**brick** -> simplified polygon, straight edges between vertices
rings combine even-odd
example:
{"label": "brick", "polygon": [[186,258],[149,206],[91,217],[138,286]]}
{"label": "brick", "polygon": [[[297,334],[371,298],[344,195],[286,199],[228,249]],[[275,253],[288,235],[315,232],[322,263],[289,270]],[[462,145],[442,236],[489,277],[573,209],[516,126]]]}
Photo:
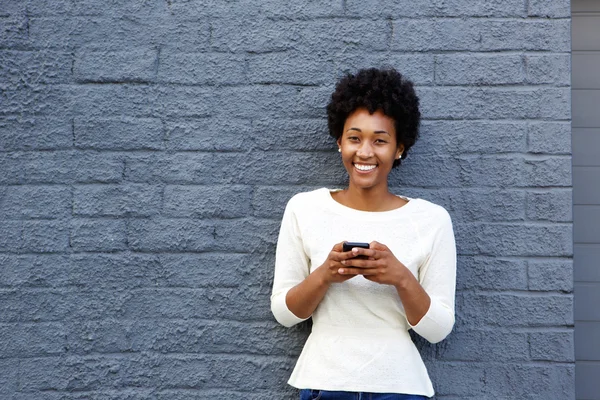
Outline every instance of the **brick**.
{"label": "brick", "polygon": [[1,318],[2,322],[61,322],[70,312],[69,306],[66,301],[64,291],[59,289],[34,289],[22,289],[8,293],[11,294],[3,298],[3,312]]}
{"label": "brick", "polygon": [[190,251],[209,251],[215,248],[215,223],[209,222],[186,219],[161,219],[157,220],[143,219],[130,220],[127,227],[127,240],[129,247],[137,251],[150,251],[154,252],[171,250]]}
{"label": "brick", "polygon": [[461,0],[445,1],[435,1],[423,3],[416,3],[409,1],[396,1],[391,3],[386,1],[380,1],[365,3],[358,0],[350,0],[346,2],[346,9],[348,14],[371,18],[375,16],[396,18],[401,17],[456,17],[460,16],[513,17],[521,17],[525,16],[525,5],[523,0],[512,0],[508,2],[492,1],[476,3]]}
{"label": "brick", "polygon": [[[273,322],[254,322],[250,323],[223,321],[172,320],[168,321],[144,321],[124,322],[125,326],[118,328],[103,322],[100,329],[92,331],[93,340],[88,341],[99,344],[104,342],[104,337],[116,334],[115,328],[123,330],[123,334],[119,334],[111,341],[123,343],[122,348],[132,351],[139,352],[151,351],[165,354],[174,353],[203,354],[227,354],[284,355],[298,355],[306,338],[308,332],[304,332],[297,328],[286,330],[276,326]],[[104,346],[90,348],[90,351],[104,351]],[[263,338],[271,336],[274,340],[267,344]],[[109,353],[112,349],[110,345],[105,351]]]}
{"label": "brick", "polygon": [[144,254],[131,253],[109,254],[104,253],[96,254],[72,254],[69,270],[69,283],[83,290],[90,289],[118,290],[148,287],[154,287],[163,276],[164,272],[157,256]]}
{"label": "brick", "polygon": [[525,261],[521,260],[496,258],[497,257],[465,256],[458,257],[457,278],[457,289],[462,290],[469,289],[492,290],[527,290],[528,286],[528,269]]}
{"label": "brick", "polygon": [[567,362],[575,362],[574,349],[574,335],[572,331],[564,332],[559,332],[545,331],[543,332],[534,332],[529,334],[529,339],[531,359],[538,361]]}
{"label": "brick", "polygon": [[69,188],[60,186],[8,186],[1,202],[0,216],[6,218],[64,218],[70,215],[71,209],[71,191]]}
{"label": "brick", "polygon": [[503,224],[499,223],[481,224],[459,224],[454,228],[457,239],[458,253],[462,255],[518,256],[572,256],[573,233],[570,224]]}
{"label": "brick", "polygon": [[19,15],[0,16],[0,46],[3,48],[24,48],[27,44],[28,32],[27,19],[24,13]]}
{"label": "brick", "polygon": [[42,183],[105,182],[117,182],[122,178],[123,163],[120,156],[115,154],[103,154],[88,152],[54,151],[52,152],[41,152],[17,153],[11,162],[20,165],[23,183]]}
{"label": "brick", "polygon": [[[388,179],[390,186],[407,187],[427,187],[431,188],[448,187],[457,187],[461,185],[460,175],[461,171],[456,159],[445,155],[422,158],[411,157],[409,153],[408,159],[402,161],[402,165],[391,172]],[[423,175],[422,171],[429,171]]]}
{"label": "brick", "polygon": [[347,73],[354,73],[360,69],[373,67],[380,68],[393,67],[416,85],[425,85],[432,84],[434,80],[434,56],[431,54],[411,54],[407,55],[402,52],[397,53],[388,51],[384,52],[376,52],[365,55],[363,52],[354,51],[347,54],[345,53],[338,56],[334,59],[335,67],[335,76],[339,77]]}
{"label": "brick", "polygon": [[527,83],[534,84],[552,84],[562,86],[569,86],[571,82],[571,62],[569,54],[553,54],[551,55],[525,55],[525,59]]}
{"label": "brick", "polygon": [[126,51],[160,47],[198,51],[205,50],[208,46],[210,34],[208,20],[187,20],[183,18],[173,18],[166,13],[158,14],[150,18],[145,17],[138,10],[126,18],[117,19],[106,16],[78,16],[67,18],[63,16],[49,17],[34,17],[29,19],[29,39],[39,48],[88,51],[101,50],[122,52]]}
{"label": "brick", "polygon": [[100,119],[76,118],[74,124],[75,147],[79,148],[88,149],[129,150],[158,150],[163,148],[163,126],[161,120],[154,118],[132,118],[122,117],[117,119]]}
{"label": "brick", "polygon": [[21,118],[7,117],[0,120],[0,151],[29,150],[44,150],[67,149],[72,147],[73,143],[73,129],[71,121],[64,119],[29,117]]}
{"label": "brick", "polygon": [[125,306],[132,296],[132,290],[99,289],[101,290],[81,288],[77,290],[63,291],[63,302],[67,308],[68,313],[61,318],[65,323],[74,322],[80,323],[84,320],[87,321],[111,319],[121,319],[125,314]]}
{"label": "brick", "polygon": [[[318,151],[327,150],[336,150],[335,139],[329,135],[326,122],[321,119],[290,119],[264,118],[252,121],[252,126],[253,134],[249,136],[255,141],[255,145],[259,150],[268,151],[297,150],[301,151],[314,150]],[[268,131],[271,135],[265,135]],[[275,141],[273,137],[278,138]]]}
{"label": "brick", "polygon": [[253,123],[250,119],[214,118],[202,118],[198,119],[182,119],[170,120],[165,122],[166,129],[165,142],[166,148],[170,150],[190,150],[213,151],[236,151],[254,149],[256,140],[261,140],[271,142],[269,137],[260,138],[266,136],[261,132],[257,136],[253,131]]}
{"label": "brick", "polygon": [[249,52],[258,53],[263,52],[282,51],[294,48],[299,37],[299,26],[282,21],[239,18],[231,18],[215,19],[211,21],[211,48],[216,51],[223,52]]}
{"label": "brick", "polygon": [[73,219],[71,223],[71,228],[70,247],[77,251],[112,251],[123,250],[127,248],[126,221],[115,219]]}
{"label": "brick", "polygon": [[[476,156],[463,156],[459,158],[461,177],[461,181],[465,186],[472,187],[498,187],[502,188],[511,187],[519,187],[526,186],[529,176],[526,172],[526,162],[521,156],[487,155],[478,155]],[[455,158],[454,162],[458,161]]]}
{"label": "brick", "polygon": [[213,108],[219,115],[234,118],[253,119],[258,116],[265,117],[270,116],[280,118],[325,118],[325,108],[332,91],[332,87],[303,87],[297,88],[284,85],[254,85],[239,87],[223,87],[216,96],[217,102]]}
{"label": "brick", "polygon": [[570,113],[567,105],[570,101],[570,92],[561,88],[540,88],[536,89],[522,88],[439,88],[420,88],[419,93],[422,106],[422,114],[425,119],[551,119],[570,119]]}
{"label": "brick", "polygon": [[570,3],[569,1],[557,1],[549,2],[542,0],[531,0],[527,2],[528,6],[528,15],[531,17],[554,18],[568,18],[571,16]]}
{"label": "brick", "polygon": [[110,319],[98,321],[79,321],[67,324],[67,344],[70,354],[83,355],[94,353],[124,353],[133,351],[132,342],[132,336],[143,335],[146,333],[139,330],[135,330],[132,322]]}
{"label": "brick", "polygon": [[[224,220],[216,226],[215,233],[215,250],[226,251],[246,252],[250,253],[259,252],[270,252],[274,251],[276,241],[280,226],[279,221],[267,220]],[[252,232],[251,236],[247,232]]]}
{"label": "brick", "polygon": [[158,68],[158,80],[162,83],[172,83],[196,85],[218,85],[222,84],[231,85],[247,83],[246,72],[246,58],[242,55],[223,53],[186,53],[166,51],[160,52],[160,62]]}
{"label": "brick", "polygon": [[194,18],[205,19],[222,18],[234,16],[237,18],[257,19],[257,17],[265,17],[269,19],[306,19],[320,17],[338,16],[343,14],[343,9],[342,2],[338,0],[329,0],[318,2],[307,0],[294,1],[290,0],[266,0],[259,3],[251,0],[243,0],[232,3],[225,3],[213,0],[201,3],[203,4],[177,0],[169,3],[169,11],[174,14]]}
{"label": "brick", "polygon": [[[486,378],[486,392],[496,396],[503,397],[528,396],[534,399],[547,399],[551,398],[570,399],[574,399],[574,387],[573,382],[575,374],[574,364],[564,365],[559,364],[541,365],[522,365],[511,363],[487,365],[483,367]],[[526,381],[528,384],[521,384]]]}
{"label": "brick", "polygon": [[530,290],[573,292],[573,263],[572,259],[560,260],[547,259],[549,260],[532,260],[528,261],[528,281]]}
{"label": "brick", "polygon": [[258,272],[253,270],[256,266],[247,254],[200,253],[200,254],[159,254],[160,266],[159,275],[154,278],[154,284],[163,287],[203,288],[208,287],[236,287],[242,282],[253,281],[253,275]]}
{"label": "brick", "polygon": [[[246,287],[241,293],[239,288],[163,289],[144,289],[129,293],[129,297],[122,307],[125,318],[138,319],[153,319],[158,318],[181,319],[209,319],[216,315],[223,319],[249,322],[271,320],[269,301],[268,295],[265,290],[254,287]],[[241,303],[248,304],[248,307],[238,307]]]}
{"label": "brick", "polygon": [[16,251],[21,248],[22,243],[23,227],[23,223],[20,221],[14,221],[0,220],[0,251],[3,252],[9,251],[12,252]]}
{"label": "brick", "polygon": [[3,357],[20,358],[40,356],[46,356],[59,355],[65,353],[66,337],[66,332],[61,323],[35,323],[33,324],[0,324],[0,333],[3,338],[0,348]]}
{"label": "brick", "polygon": [[[172,156],[164,156],[148,155],[129,157],[126,164],[126,179],[136,182],[163,182],[175,184],[229,184],[233,183],[248,184],[268,184],[274,181],[292,184],[305,184],[309,183],[317,185],[340,182],[340,176],[343,168],[337,154],[319,153],[292,153],[254,152],[250,154],[220,153],[195,154],[191,153],[179,153]],[[313,165],[315,168],[305,168],[306,165]],[[319,165],[322,169],[315,167]]]}
{"label": "brick", "polygon": [[24,85],[31,85],[69,83],[71,79],[71,72],[72,58],[71,54],[64,52],[57,52],[46,50],[40,51],[4,51],[0,52],[0,78],[3,82],[3,86],[18,88]]}
{"label": "brick", "polygon": [[18,366],[19,362],[11,359],[0,359],[0,395],[8,397],[12,395],[17,392],[18,388]]}
{"label": "brick", "polygon": [[551,221],[562,222],[570,222],[573,220],[572,209],[572,193],[571,189],[554,189],[553,191],[531,192],[527,193],[527,216],[529,220]]}
{"label": "brick", "polygon": [[252,202],[252,208],[254,211],[254,216],[262,218],[273,219],[279,221],[281,220],[286,205],[293,195],[297,193],[314,190],[318,187],[288,186],[259,186],[254,190]]}
{"label": "brick", "polygon": [[[467,396],[481,394],[485,385],[486,377],[480,363],[472,362],[457,362],[435,361],[427,365],[428,371],[433,382],[435,382],[435,389],[438,396],[456,395],[463,399]],[[469,382],[469,385],[457,385],[457,382]]]}
{"label": "brick", "polygon": [[573,296],[569,294],[534,296],[530,294],[507,294],[497,293],[481,294],[463,293],[457,297],[457,323],[457,328],[462,329],[469,327],[473,328],[486,326],[497,327],[534,327],[569,326],[573,324]]}
{"label": "brick", "polygon": [[0,286],[5,287],[52,287],[65,286],[70,283],[70,258],[66,255],[47,254],[41,255],[6,255],[0,255],[0,265],[2,265],[0,272]]}
{"label": "brick", "polygon": [[334,81],[334,65],[332,60],[323,58],[314,54],[306,54],[290,51],[286,52],[271,53],[251,55],[248,62],[248,80],[252,83],[266,83],[271,84],[275,83],[308,85],[315,85],[327,83]]}
{"label": "brick", "polygon": [[392,26],[387,20],[336,19],[324,20],[316,19],[286,27],[298,33],[296,47],[304,51],[311,51],[326,56],[335,52],[343,52],[353,50],[383,51],[389,49],[389,44],[392,33]]}
{"label": "brick", "polygon": [[446,190],[442,189],[422,191],[422,197],[445,207],[455,221],[468,222],[499,221],[497,222],[520,221],[525,220],[525,214],[524,210],[525,202],[525,192],[518,190],[471,189],[473,190],[457,189]]}
{"label": "brick", "polygon": [[529,347],[528,334],[520,332],[511,332],[508,336],[506,332],[492,331],[466,330],[468,331],[456,331],[438,347],[438,359],[446,361],[479,361],[483,360],[506,361],[527,361],[529,358]]}
{"label": "brick", "polygon": [[[553,157],[533,158],[525,160],[528,179],[531,186],[541,186],[543,187],[554,186],[571,187],[571,157],[565,156],[555,156]],[[569,206],[569,203],[564,206]]]}
{"label": "brick", "polygon": [[512,20],[476,19],[463,19],[459,20],[453,19],[401,19],[394,21],[391,48],[396,51],[416,51],[420,52],[437,50],[495,51],[508,50],[561,51],[568,52],[570,47],[570,25],[568,20],[536,20],[516,19]]}
{"label": "brick", "polygon": [[556,154],[571,154],[571,126],[570,122],[551,122],[535,122],[530,124],[528,128],[528,142],[529,152],[533,153]]}
{"label": "brick", "polygon": [[23,250],[31,252],[66,252],[69,248],[69,229],[66,220],[41,220],[37,221],[23,221]]}
{"label": "brick", "polygon": [[519,152],[525,153],[527,149],[528,124],[521,122],[514,122],[496,121],[492,122],[480,121],[437,121],[422,121],[419,139],[410,151],[412,153],[422,155],[454,153],[463,155],[471,153],[475,154],[493,154]]}
{"label": "brick", "polygon": [[87,51],[76,54],[73,69],[74,78],[79,82],[151,82],[155,80],[157,72],[158,62],[158,51],[155,49],[145,49],[130,49],[126,51]]}
{"label": "brick", "polygon": [[163,189],[161,186],[137,184],[121,184],[119,185],[107,184],[101,185],[80,185],[75,187],[73,198],[73,214],[78,216],[101,217],[120,217],[124,216],[143,217],[151,216],[160,213],[162,205],[162,193]]}
{"label": "brick", "polygon": [[465,54],[437,55],[435,59],[435,75],[436,83],[443,85],[496,85],[519,84],[524,82],[525,76],[523,57],[519,55],[491,54],[476,54],[471,53]]}
{"label": "brick", "polygon": [[169,185],[165,187],[164,202],[164,216],[175,217],[212,218],[235,218],[247,216],[251,213],[252,188],[245,186],[173,186]]}

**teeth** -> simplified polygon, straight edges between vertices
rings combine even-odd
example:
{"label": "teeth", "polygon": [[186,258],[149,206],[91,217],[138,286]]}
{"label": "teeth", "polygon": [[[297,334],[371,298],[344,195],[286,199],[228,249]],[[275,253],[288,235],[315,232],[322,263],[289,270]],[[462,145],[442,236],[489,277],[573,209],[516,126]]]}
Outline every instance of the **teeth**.
{"label": "teeth", "polygon": [[358,169],[362,171],[368,171],[373,169],[377,166],[375,165],[370,165],[354,164],[354,166]]}

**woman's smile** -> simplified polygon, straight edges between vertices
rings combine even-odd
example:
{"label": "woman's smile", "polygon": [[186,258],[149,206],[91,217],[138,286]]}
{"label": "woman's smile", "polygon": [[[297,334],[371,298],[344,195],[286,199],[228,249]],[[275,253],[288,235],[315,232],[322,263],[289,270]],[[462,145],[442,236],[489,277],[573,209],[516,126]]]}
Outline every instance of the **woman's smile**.
{"label": "woman's smile", "polygon": [[374,170],[377,166],[376,164],[367,164],[357,163],[353,163],[354,167],[360,172],[358,173],[368,173]]}

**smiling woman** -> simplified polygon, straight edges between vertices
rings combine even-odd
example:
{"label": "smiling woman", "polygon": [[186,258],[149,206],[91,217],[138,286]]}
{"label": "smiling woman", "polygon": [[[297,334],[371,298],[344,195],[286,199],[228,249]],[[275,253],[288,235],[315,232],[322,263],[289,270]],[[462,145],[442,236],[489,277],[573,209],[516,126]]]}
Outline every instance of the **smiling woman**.
{"label": "smiling woman", "polygon": [[[342,190],[324,188],[311,192],[297,194],[289,201],[284,214],[277,246],[275,272],[271,302],[272,313],[282,325],[291,326],[309,318],[313,319],[313,328],[288,383],[300,390],[301,399],[423,399],[435,393],[424,364],[408,333],[409,328],[433,343],[441,341],[450,333],[454,323],[454,304],[456,269],[456,250],[451,220],[445,209],[425,200],[395,195],[388,191],[388,176],[392,168],[397,167],[417,138],[420,116],[418,99],[411,83],[394,70],[367,69],[346,77],[339,82],[327,108],[330,134],[336,139],[343,163],[349,175],[349,186]],[[345,241],[367,242],[368,246],[343,251]]]}

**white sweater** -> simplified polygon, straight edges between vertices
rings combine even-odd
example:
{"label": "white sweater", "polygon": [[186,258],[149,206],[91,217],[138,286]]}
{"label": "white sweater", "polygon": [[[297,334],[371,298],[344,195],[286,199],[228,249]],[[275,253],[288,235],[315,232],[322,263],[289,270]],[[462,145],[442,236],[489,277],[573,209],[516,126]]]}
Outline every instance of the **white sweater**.
{"label": "white sweater", "polygon": [[331,286],[312,316],[313,328],[288,383],[297,388],[367,392],[416,394],[433,397],[434,391],[424,364],[408,333],[410,328],[432,343],[442,341],[450,332],[454,323],[454,306],[456,267],[456,251],[451,219],[444,208],[421,199],[411,199],[402,207],[391,211],[377,212],[360,211],[343,206],[331,197],[328,188],[297,194],[288,203],[283,217],[277,247],[271,309],[277,321],[288,327],[303,321],[288,309],[285,299],[288,291],[302,281],[325,261],[334,244],[344,241],[366,242],[377,241],[388,246],[394,254],[417,278],[432,300],[426,314],[415,327],[409,324],[396,289],[392,286],[374,283],[359,276]]}

